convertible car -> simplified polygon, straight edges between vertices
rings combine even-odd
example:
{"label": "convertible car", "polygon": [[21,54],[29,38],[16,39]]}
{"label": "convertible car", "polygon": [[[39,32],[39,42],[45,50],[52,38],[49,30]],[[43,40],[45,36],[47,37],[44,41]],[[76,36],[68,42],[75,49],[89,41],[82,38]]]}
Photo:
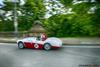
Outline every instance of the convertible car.
{"label": "convertible car", "polygon": [[49,50],[53,48],[60,48],[62,46],[62,42],[59,38],[53,37],[48,38],[44,40],[43,40],[39,37],[26,37],[28,38],[24,38],[17,41],[18,47],[18,48],[23,49],[24,48],[28,48],[41,49]]}

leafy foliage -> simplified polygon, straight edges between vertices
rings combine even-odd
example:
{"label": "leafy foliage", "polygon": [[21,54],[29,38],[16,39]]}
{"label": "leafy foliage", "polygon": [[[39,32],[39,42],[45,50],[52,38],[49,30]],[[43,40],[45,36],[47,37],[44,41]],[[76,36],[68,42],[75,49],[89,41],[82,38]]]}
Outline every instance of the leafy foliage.
{"label": "leafy foliage", "polygon": [[14,27],[13,23],[14,22],[12,22],[9,20],[5,22],[4,23],[0,22],[0,31],[13,31],[14,29],[13,25]]}
{"label": "leafy foliage", "polygon": [[[48,32],[49,36],[65,37],[68,36],[66,37],[78,36],[76,37],[83,36],[94,36],[95,35],[93,25],[91,23],[91,18],[93,18],[88,16],[90,15],[85,15],[80,17],[79,15],[56,15],[49,18],[49,19],[44,22],[44,25],[46,26],[44,26]],[[85,18],[83,19],[78,19],[79,17],[81,18]]]}
{"label": "leafy foliage", "polygon": [[96,13],[92,19],[91,19],[93,22],[94,28],[96,33],[97,34],[95,35],[100,37],[100,18],[99,20],[100,14],[100,9],[99,7],[96,11]]}
{"label": "leafy foliage", "polygon": [[22,12],[24,16],[19,16],[19,30],[22,30],[20,31],[25,30],[29,30],[32,26],[34,22],[34,21],[39,20],[41,20],[43,17],[45,13],[45,8],[43,4],[43,0],[38,0],[40,1],[34,0],[28,0],[25,5],[21,7],[21,12]]}
{"label": "leafy foliage", "polygon": [[[45,13],[45,8],[43,4],[43,0],[38,0],[40,1],[34,0],[27,0],[25,4],[21,6],[20,7],[18,2],[17,5],[17,11],[18,13],[18,10],[21,14],[20,15],[17,13],[18,16],[18,27],[19,31],[29,30],[32,26],[34,22],[34,21],[39,20],[41,21],[42,20]],[[3,13],[3,18],[2,15],[0,19],[3,21],[1,21],[3,25],[4,23],[7,24],[12,23],[13,26],[13,20],[14,18],[12,16],[13,16],[13,12],[11,16],[8,16],[13,18],[11,18],[10,22],[8,22],[9,20],[10,19],[4,20],[6,17],[5,15],[8,14],[5,12],[10,11],[8,12],[13,11],[14,7],[14,3],[10,2],[4,2],[5,6],[2,8],[0,9],[5,11],[4,15]],[[8,26],[5,26],[10,30],[2,30],[5,31],[11,31],[15,28],[12,26],[11,28],[13,29],[8,28]]]}
{"label": "leafy foliage", "polygon": [[72,5],[73,0],[58,0],[67,7]]}
{"label": "leafy foliage", "polygon": [[[50,14],[53,15],[49,18],[45,19],[43,19],[46,12],[45,13],[46,9],[45,6],[43,2],[43,0],[27,0],[25,4],[22,6],[18,6],[18,3],[17,6],[17,10],[21,12],[21,15],[18,15],[18,23],[19,23],[18,27],[20,31],[29,30],[32,26],[34,22],[34,21],[38,20],[43,22],[43,26],[46,30],[48,35],[50,36],[65,37],[73,37],[90,36],[100,36],[100,19],[99,21],[100,15],[100,2],[99,0],[95,0],[98,2],[91,2],[91,0],[88,1],[90,2],[83,2],[75,4],[73,4],[73,0],[57,0],[65,6],[61,8],[63,8],[67,10],[67,8],[72,8],[72,10],[70,11],[74,12],[73,14],[69,13],[71,14],[60,14],[62,13]],[[13,18],[12,16],[12,20],[4,20],[5,17],[0,16],[0,20],[2,19],[2,21],[0,21],[0,28],[1,26],[0,31],[13,31],[14,27],[13,26]],[[8,11],[12,11],[14,7],[14,4],[13,4],[9,2],[5,2],[6,6],[2,8],[0,8],[6,12],[3,14],[1,15],[3,15]],[[92,11],[95,13],[89,13],[87,12],[91,9],[95,11]],[[51,10],[54,11],[59,12],[59,9],[58,11],[54,9]],[[54,7],[56,3],[52,3],[51,1],[53,7],[54,4]],[[93,7],[97,7],[95,9],[91,8]]]}

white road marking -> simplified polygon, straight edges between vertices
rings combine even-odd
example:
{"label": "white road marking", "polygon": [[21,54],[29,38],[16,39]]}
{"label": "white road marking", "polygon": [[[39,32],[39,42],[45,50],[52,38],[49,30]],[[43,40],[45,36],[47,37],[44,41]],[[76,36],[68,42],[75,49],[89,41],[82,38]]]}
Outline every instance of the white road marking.
{"label": "white road marking", "polygon": [[0,45],[16,45],[16,43],[0,43]]}
{"label": "white road marking", "polygon": [[70,48],[100,48],[100,46],[63,46],[61,47]]}

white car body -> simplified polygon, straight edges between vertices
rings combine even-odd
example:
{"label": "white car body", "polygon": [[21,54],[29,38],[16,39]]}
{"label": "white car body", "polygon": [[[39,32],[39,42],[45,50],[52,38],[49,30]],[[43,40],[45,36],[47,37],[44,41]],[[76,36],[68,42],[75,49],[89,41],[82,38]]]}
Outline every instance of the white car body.
{"label": "white car body", "polygon": [[39,40],[38,41],[37,37],[26,37],[28,38],[21,39],[17,41],[18,47],[20,48],[19,42],[20,44],[20,42],[23,43],[23,47],[28,48],[36,48],[37,50],[37,48],[41,49],[45,47],[44,46],[45,44],[49,44],[51,47],[58,48],[62,46],[62,42],[59,38],[53,37],[47,38],[46,40],[42,41],[41,39]]}

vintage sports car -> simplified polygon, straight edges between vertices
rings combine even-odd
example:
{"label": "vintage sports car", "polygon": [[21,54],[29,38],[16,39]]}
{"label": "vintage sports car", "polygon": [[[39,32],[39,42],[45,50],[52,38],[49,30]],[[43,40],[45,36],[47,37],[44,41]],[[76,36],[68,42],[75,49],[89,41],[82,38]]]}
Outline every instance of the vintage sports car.
{"label": "vintage sports car", "polygon": [[29,48],[42,49],[49,50],[53,48],[60,48],[62,46],[62,42],[59,38],[53,37],[48,38],[44,40],[41,39],[41,37],[26,37],[28,38],[24,38],[17,41],[18,47],[18,48],[22,49],[25,48]]}

